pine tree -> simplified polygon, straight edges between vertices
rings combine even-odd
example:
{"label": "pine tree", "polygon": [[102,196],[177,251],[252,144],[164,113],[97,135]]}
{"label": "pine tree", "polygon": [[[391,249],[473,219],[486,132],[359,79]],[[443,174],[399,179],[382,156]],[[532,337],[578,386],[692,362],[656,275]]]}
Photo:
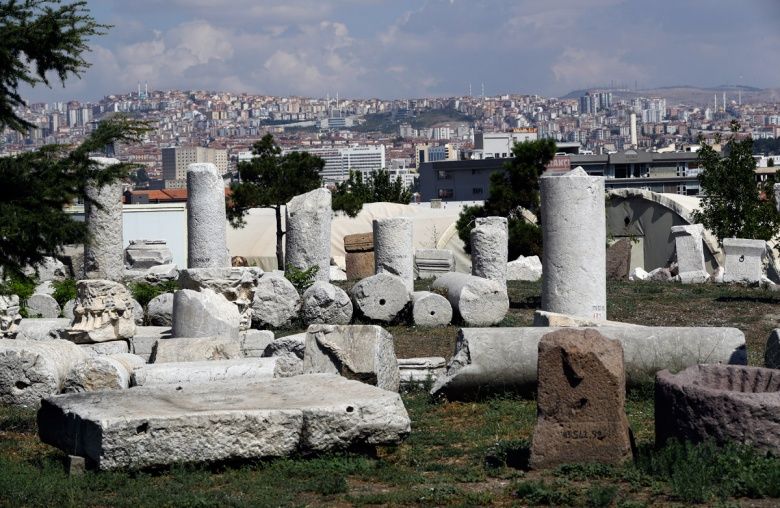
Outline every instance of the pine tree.
{"label": "pine tree", "polygon": [[320,173],[325,163],[323,159],[305,152],[292,152],[282,156],[281,148],[275,143],[272,134],[267,134],[253,145],[253,159],[239,163],[238,168],[240,181],[231,185],[231,196],[227,206],[227,216],[234,227],[245,227],[244,219],[250,208],[274,208],[276,217],[276,252],[278,268],[283,270],[285,266],[284,260],[283,243],[285,233],[282,229],[281,212],[282,207],[295,196],[321,187]]}
{"label": "pine tree", "polygon": [[[75,221],[64,211],[64,207],[79,200],[89,201],[84,188],[91,181],[99,185],[126,176],[129,165],[119,165],[102,169],[90,159],[90,155],[103,152],[107,145],[137,140],[145,128],[145,124],[120,117],[116,117],[102,123],[80,146],[74,148],[57,145],[44,146],[37,151],[0,159],[0,268],[6,276],[20,276],[24,266],[40,264],[44,257],[57,255],[63,245],[88,241],[85,223]],[[0,1],[0,130],[7,128],[25,132],[31,125],[15,113],[15,109],[25,103],[17,91],[20,83],[50,85],[46,74],[53,71],[62,82],[71,75],[78,76],[89,66],[83,57],[89,37],[104,33],[108,26],[99,24],[89,15],[84,0],[61,5],[59,1],[29,0]]]}

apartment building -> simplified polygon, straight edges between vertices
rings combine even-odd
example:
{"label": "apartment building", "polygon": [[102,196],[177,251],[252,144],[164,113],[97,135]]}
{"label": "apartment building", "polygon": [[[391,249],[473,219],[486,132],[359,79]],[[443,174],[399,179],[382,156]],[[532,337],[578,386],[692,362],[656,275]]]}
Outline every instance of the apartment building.
{"label": "apartment building", "polygon": [[162,164],[163,178],[165,181],[165,188],[186,188],[186,177],[187,165],[195,163],[213,163],[217,168],[218,174],[223,175],[228,172],[228,157],[227,150],[192,146],[194,147],[170,147],[162,149]]}

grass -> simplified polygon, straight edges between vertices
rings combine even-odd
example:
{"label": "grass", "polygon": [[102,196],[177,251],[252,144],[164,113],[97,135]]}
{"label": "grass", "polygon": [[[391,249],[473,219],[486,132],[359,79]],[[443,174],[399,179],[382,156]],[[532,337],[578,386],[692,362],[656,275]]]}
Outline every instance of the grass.
{"label": "grass", "polygon": [[[637,461],[620,467],[588,464],[568,464],[549,471],[528,471],[527,464],[536,413],[536,401],[506,394],[468,403],[432,400],[422,391],[401,394],[412,419],[412,435],[401,445],[377,448],[375,455],[340,453],[311,457],[210,465],[179,465],[163,470],[88,474],[70,478],[64,472],[62,453],[38,441],[34,412],[0,407],[0,506],[474,506],[609,506],[627,508],[650,506],[687,506],[695,502],[710,506],[775,506],[780,495],[780,460],[734,444],[720,449],[709,443],[694,446],[674,443],[661,450],[654,450],[653,389],[649,386],[630,389],[625,407],[638,447]],[[683,326],[736,326],[746,333],[752,364],[761,365],[764,343],[770,331],[780,323],[780,293],[719,285],[687,286],[646,283],[611,283],[608,287],[610,319],[651,325],[668,324]],[[399,357],[452,354],[458,327],[426,328],[392,326]],[[530,325],[541,287],[533,283],[510,283],[511,308],[506,324]]]}

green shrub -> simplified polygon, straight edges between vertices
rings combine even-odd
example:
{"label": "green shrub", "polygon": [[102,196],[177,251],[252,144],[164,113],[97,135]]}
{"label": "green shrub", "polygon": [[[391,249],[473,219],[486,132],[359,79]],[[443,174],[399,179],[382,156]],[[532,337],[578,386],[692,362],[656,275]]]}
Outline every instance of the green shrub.
{"label": "green shrub", "polygon": [[179,289],[178,285],[176,281],[166,281],[159,284],[152,284],[144,282],[136,282],[129,284],[129,288],[133,297],[142,307],[146,308],[149,302],[154,298],[164,293],[173,292]]}
{"label": "green shrub", "polygon": [[68,278],[60,281],[53,281],[52,285],[54,289],[53,297],[58,303],[60,307],[64,307],[65,303],[76,298],[77,294],[76,286],[77,282],[75,279]]}
{"label": "green shrub", "polygon": [[306,291],[315,281],[315,277],[319,270],[319,266],[313,266],[305,270],[298,269],[289,263],[285,272],[285,276],[292,284],[300,294]]}
{"label": "green shrub", "polygon": [[573,504],[576,496],[572,490],[562,485],[549,485],[543,481],[524,481],[516,485],[515,493],[516,497],[524,501],[530,505],[551,505],[556,506],[569,505]]}
{"label": "green shrub", "polygon": [[617,486],[611,485],[594,485],[586,490],[586,506],[596,508],[606,507],[611,506],[617,494],[618,490]]}

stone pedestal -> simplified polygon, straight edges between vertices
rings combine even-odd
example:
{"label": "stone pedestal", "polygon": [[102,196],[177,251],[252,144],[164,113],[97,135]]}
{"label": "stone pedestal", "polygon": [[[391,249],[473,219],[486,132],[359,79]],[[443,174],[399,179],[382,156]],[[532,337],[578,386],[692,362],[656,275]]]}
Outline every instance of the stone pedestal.
{"label": "stone pedestal", "polygon": [[128,269],[137,270],[145,270],[156,266],[170,264],[174,261],[171,250],[169,249],[165,240],[131,240],[128,246],[124,251],[126,265]]}
{"label": "stone pedestal", "polygon": [[530,465],[534,469],[549,468],[565,463],[596,463],[619,464],[631,459],[632,455],[629,424],[624,410],[625,398],[625,377],[623,365],[623,352],[620,342],[611,340],[592,329],[581,330],[567,329],[545,335],[539,343],[538,362],[538,417],[532,441]]}
{"label": "stone pedestal", "polygon": [[403,280],[408,291],[413,292],[414,281],[413,220],[408,217],[394,217],[390,218],[373,220],[375,270],[377,274],[382,273],[387,273],[398,276]]}
{"label": "stone pedestal", "polygon": [[346,254],[345,258],[346,268],[346,275],[348,280],[359,280],[371,276],[375,274],[374,246],[373,233],[362,233],[343,236],[343,241]]}
{"label": "stone pedestal", "polygon": [[692,224],[694,225],[676,226],[671,227],[671,233],[675,240],[676,254],[680,281],[685,284],[690,283],[702,283],[707,281],[709,276],[705,268],[702,237],[704,228],[702,224]]}
{"label": "stone pedestal", "polygon": [[[116,181],[113,183],[100,186],[88,184],[85,190],[88,198],[101,206],[94,206],[89,200],[85,204],[85,220],[89,235],[84,252],[84,269],[86,278],[93,279],[106,279],[120,282],[124,274],[123,250],[122,191],[122,181]],[[119,164],[119,160],[112,158],[96,157],[92,159],[103,167]]]}
{"label": "stone pedestal", "polygon": [[215,165],[210,163],[189,164],[187,171],[187,187],[188,191],[187,210],[188,234],[188,268],[230,267],[230,261],[226,244],[226,220],[224,186],[224,182]]}
{"label": "stone pedestal", "polygon": [[77,283],[77,296],[74,307],[74,317],[70,327],[62,333],[62,337],[76,343],[95,343],[129,339],[135,334],[136,328],[134,303],[127,288],[120,283],[109,280],[82,280]]}
{"label": "stone pedestal", "polygon": [[286,205],[286,263],[300,270],[304,271],[314,266],[318,266],[318,270],[315,276],[315,280],[328,282],[331,248],[330,240],[331,232],[332,200],[330,191],[320,188],[301,195],[296,196]]}
{"label": "stone pedestal", "polygon": [[723,247],[725,255],[725,267],[723,281],[728,282],[757,283],[761,282],[763,271],[762,259],[766,252],[766,241],[762,240],[743,239],[733,238],[725,238],[723,241]]}
{"label": "stone pedestal", "polygon": [[542,310],[597,319],[606,319],[606,238],[604,177],[590,177],[581,167],[560,176],[544,176],[540,179],[541,201],[541,220],[544,246],[543,259]]}
{"label": "stone pedestal", "polygon": [[491,216],[493,217],[475,218],[475,226],[470,235],[471,243],[472,275],[496,281],[502,284],[506,284],[507,276],[508,248],[508,226],[506,217]]}

